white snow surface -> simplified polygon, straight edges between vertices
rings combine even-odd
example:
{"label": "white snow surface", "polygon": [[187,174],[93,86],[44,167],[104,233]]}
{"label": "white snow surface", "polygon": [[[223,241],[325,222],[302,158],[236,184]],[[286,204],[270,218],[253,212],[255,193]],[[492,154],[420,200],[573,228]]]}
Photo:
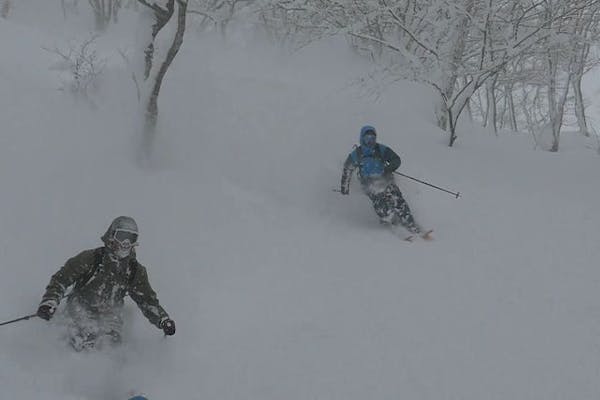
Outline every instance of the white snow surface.
{"label": "white snow surface", "polygon": [[[42,14],[32,0],[22,0],[8,21],[0,20],[0,186],[0,319],[7,320],[34,312],[50,276],[74,253],[100,245],[100,237],[114,216],[132,215],[141,230],[139,256],[161,301],[178,326],[176,336],[165,338],[128,300],[125,343],[116,350],[76,354],[64,343],[60,315],[51,324],[36,318],[0,328],[0,399],[113,400],[144,392],[150,399],[247,400],[442,400],[597,399],[600,395],[600,372],[599,157],[579,135],[565,134],[559,154],[534,149],[529,136],[502,132],[498,137],[463,122],[455,148],[447,148],[447,136],[432,123],[433,93],[415,84],[397,84],[376,100],[362,95],[352,81],[369,68],[342,43],[329,40],[290,54],[238,34],[226,41],[191,31],[166,78],[160,100],[160,132],[151,166],[138,163],[137,102],[131,75],[117,49],[133,52],[134,30],[124,23],[98,40],[98,50],[108,60],[101,89],[85,99],[57,90],[61,85],[56,56],[45,50],[85,36],[80,23],[63,24],[56,3]],[[381,140],[403,157],[400,171],[462,193],[460,200],[405,179],[397,180],[419,223],[434,230],[434,242],[405,243],[381,226],[355,180],[347,198],[331,190],[339,186],[342,164],[364,124],[374,124]]]}

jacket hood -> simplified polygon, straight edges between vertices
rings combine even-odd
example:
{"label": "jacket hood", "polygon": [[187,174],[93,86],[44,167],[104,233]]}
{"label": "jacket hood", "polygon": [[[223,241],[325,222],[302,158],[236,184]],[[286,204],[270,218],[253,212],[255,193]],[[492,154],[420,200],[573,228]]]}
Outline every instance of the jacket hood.
{"label": "jacket hood", "polygon": [[364,137],[367,133],[371,132],[375,134],[376,135],[377,134],[375,129],[373,126],[367,125],[361,128],[359,139],[359,143],[362,145],[364,145]]}
{"label": "jacket hood", "polygon": [[108,244],[108,240],[114,235],[115,230],[120,229],[137,233],[139,234],[138,228],[137,224],[133,218],[126,216],[121,216],[114,219],[110,225],[107,230],[101,238],[105,245]]}

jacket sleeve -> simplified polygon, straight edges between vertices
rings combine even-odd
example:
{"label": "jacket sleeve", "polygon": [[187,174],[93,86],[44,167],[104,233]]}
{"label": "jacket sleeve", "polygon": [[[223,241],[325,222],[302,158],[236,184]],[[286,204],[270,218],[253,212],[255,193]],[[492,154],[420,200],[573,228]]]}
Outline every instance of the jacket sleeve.
{"label": "jacket sleeve", "polygon": [[345,162],[342,175],[341,183],[341,187],[343,191],[343,189],[348,189],[353,172],[357,167],[358,165],[355,160],[353,154],[355,153],[353,152],[348,155]]}
{"label": "jacket sleeve", "polygon": [[390,173],[398,169],[401,164],[401,159],[393,150],[386,146],[382,155],[385,166],[385,172]]}
{"label": "jacket sleeve", "polygon": [[160,306],[159,301],[155,292],[152,288],[149,282],[147,272],[145,267],[138,263],[137,268],[132,286],[129,291],[130,296],[138,306],[146,318],[154,325],[160,328],[160,322],[165,319],[169,318],[167,312]]}
{"label": "jacket sleeve", "polygon": [[40,304],[49,305],[55,307],[59,304],[65,293],[68,288],[88,275],[93,267],[93,250],[87,250],[74,257],[70,258],[60,270],[52,276],[45,293]]}

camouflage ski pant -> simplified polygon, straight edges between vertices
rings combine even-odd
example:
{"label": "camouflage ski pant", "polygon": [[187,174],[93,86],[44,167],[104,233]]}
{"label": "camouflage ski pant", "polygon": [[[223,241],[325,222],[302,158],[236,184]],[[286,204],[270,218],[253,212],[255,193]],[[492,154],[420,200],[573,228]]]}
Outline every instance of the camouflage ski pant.
{"label": "camouflage ski pant", "polygon": [[88,350],[101,347],[107,345],[113,345],[121,342],[121,331],[123,322],[120,310],[116,311],[112,310],[102,312],[94,310],[75,299],[70,300],[67,305],[67,313],[69,321],[68,330],[68,336],[69,344],[77,351]]}
{"label": "camouflage ski pant", "polygon": [[392,181],[377,181],[363,186],[365,192],[372,202],[375,211],[383,224],[400,225],[407,229],[411,233],[417,234],[421,232],[421,228],[416,223],[412,215],[408,205],[404,199],[397,185]]}

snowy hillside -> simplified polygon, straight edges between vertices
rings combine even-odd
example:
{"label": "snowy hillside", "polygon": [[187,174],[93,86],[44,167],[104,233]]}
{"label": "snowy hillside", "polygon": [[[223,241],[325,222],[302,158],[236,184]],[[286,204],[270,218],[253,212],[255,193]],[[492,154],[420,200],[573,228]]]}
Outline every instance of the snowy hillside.
{"label": "snowy hillside", "polygon": [[[324,42],[291,55],[248,40],[201,39],[192,31],[168,75],[161,96],[160,136],[153,166],[142,168],[136,160],[136,94],[129,72],[118,50],[130,51],[133,38],[125,28],[98,39],[98,50],[108,60],[102,88],[87,101],[63,91],[55,53],[41,49],[64,46],[80,28],[30,24],[26,8],[12,20],[0,22],[0,182],[3,191],[0,212],[0,319],[6,320],[34,312],[49,278],[66,260],[80,250],[95,247],[113,217],[124,214],[136,217],[141,229],[139,260],[146,265],[160,300],[177,324],[177,335],[167,338],[147,322],[133,303],[128,303],[125,344],[113,352],[77,354],[63,342],[59,316],[52,324],[36,319],[0,328],[0,398],[28,400],[125,399],[129,392],[144,392],[152,399],[185,398],[202,400],[527,399],[590,399],[600,397],[600,271],[598,263],[599,204],[598,155],[575,136],[565,136],[560,154],[534,150],[528,137],[504,133],[497,137],[464,124],[453,149],[431,120],[432,93],[415,85],[402,83],[376,100],[362,96],[351,82],[368,67],[343,47]],[[342,163],[366,123],[378,127],[380,141],[395,149],[404,161],[399,171],[463,193],[460,200],[405,179],[397,180],[419,223],[435,230],[433,242],[404,243],[381,226],[355,180],[348,198],[331,191],[339,186]]]}

